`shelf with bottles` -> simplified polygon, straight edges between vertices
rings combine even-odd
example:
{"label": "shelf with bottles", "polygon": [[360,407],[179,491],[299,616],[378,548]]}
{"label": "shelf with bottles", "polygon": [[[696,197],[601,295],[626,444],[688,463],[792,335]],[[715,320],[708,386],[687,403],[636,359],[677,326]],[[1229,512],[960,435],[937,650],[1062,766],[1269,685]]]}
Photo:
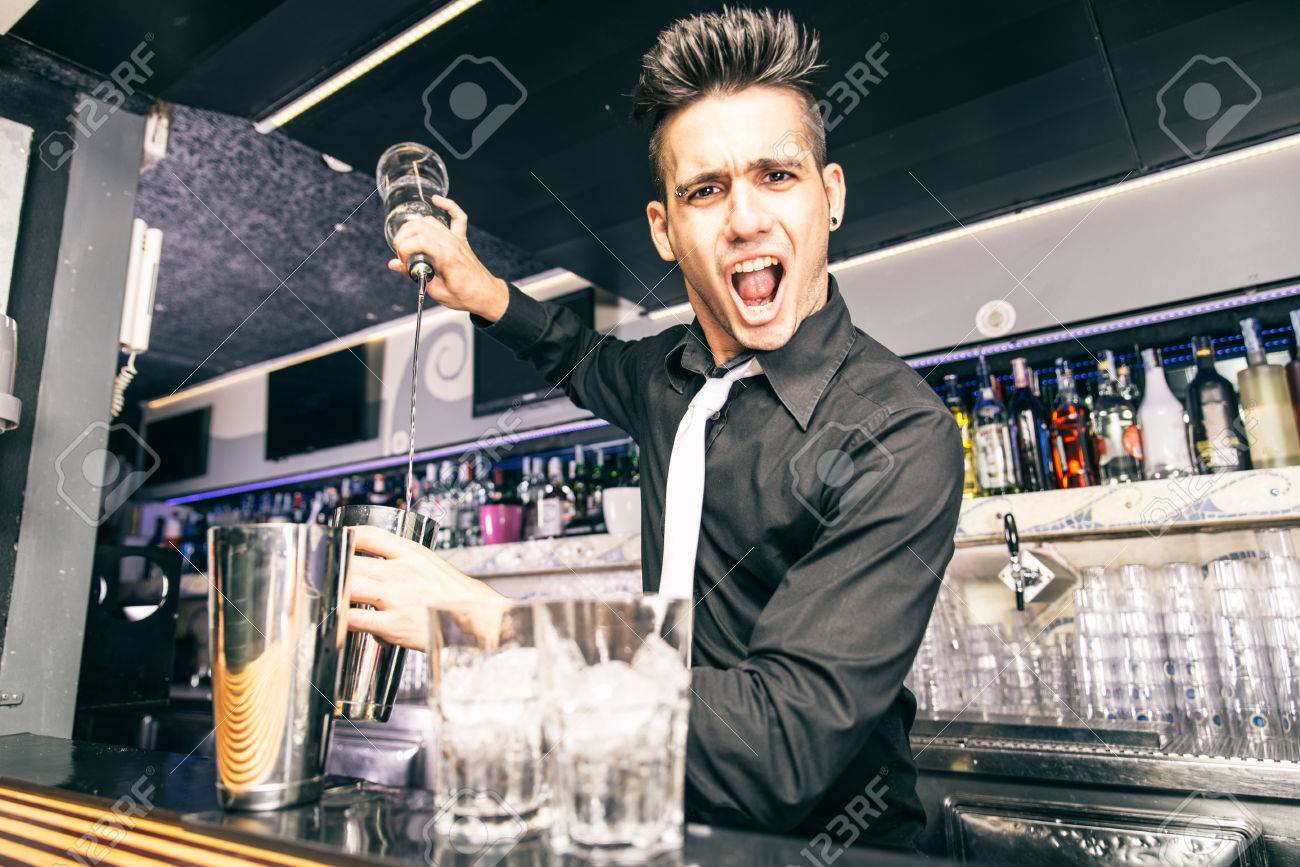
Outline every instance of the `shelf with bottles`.
{"label": "shelf with bottles", "polygon": [[[606,489],[639,487],[639,455],[634,442],[624,436],[576,445],[543,444],[548,447],[519,454],[501,445],[493,451],[470,449],[453,459],[416,462],[414,476],[413,509],[433,516],[438,524],[437,547],[446,549],[606,532],[604,497]],[[185,526],[192,571],[202,572],[203,539],[208,526],[279,521],[323,523],[338,505],[368,504],[407,507],[405,465],[380,472],[322,477],[308,482],[202,499],[174,507],[165,521]]]}
{"label": "shelf with bottles", "polygon": [[937,388],[962,431],[966,465],[965,495],[971,497],[1091,487],[1300,464],[1300,365],[1295,351],[1300,312],[1295,297],[1235,310],[1236,330],[1225,331],[1224,313],[1179,320],[1174,334],[1169,323],[1036,346],[1020,354],[1012,351],[921,371]]}

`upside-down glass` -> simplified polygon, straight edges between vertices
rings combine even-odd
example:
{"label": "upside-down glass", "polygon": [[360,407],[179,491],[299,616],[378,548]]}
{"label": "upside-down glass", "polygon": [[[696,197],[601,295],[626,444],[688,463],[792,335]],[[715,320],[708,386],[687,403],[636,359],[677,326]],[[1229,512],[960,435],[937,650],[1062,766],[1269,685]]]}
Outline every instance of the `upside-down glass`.
{"label": "upside-down glass", "polygon": [[548,820],[542,765],[542,694],[534,606],[527,603],[487,600],[473,603],[443,605],[431,608],[428,658],[438,764],[435,787],[438,809],[434,828],[441,837],[477,846],[507,846],[546,827]]}
{"label": "upside-down glass", "polygon": [[553,843],[560,850],[602,853],[605,857],[639,856],[681,847],[683,829],[684,764],[690,684],[687,656],[691,641],[692,611],[689,600],[648,595],[596,599],[571,599],[538,604],[543,636],[543,676],[546,686],[547,742],[554,814]]}

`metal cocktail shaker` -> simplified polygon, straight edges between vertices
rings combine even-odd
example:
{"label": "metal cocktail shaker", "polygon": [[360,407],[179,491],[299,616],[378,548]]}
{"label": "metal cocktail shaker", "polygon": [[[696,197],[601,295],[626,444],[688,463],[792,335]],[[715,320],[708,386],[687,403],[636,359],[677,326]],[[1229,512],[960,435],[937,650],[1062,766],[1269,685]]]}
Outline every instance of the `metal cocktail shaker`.
{"label": "metal cocktail shaker", "polygon": [[271,810],[320,797],[345,623],[338,615],[353,545],[353,534],[315,525],[263,524],[216,527],[209,530],[210,573],[209,608],[218,800],[227,809]]}
{"label": "metal cocktail shaker", "polygon": [[[406,650],[365,633],[349,632],[346,639],[334,716],[350,720],[386,722],[390,716],[400,682]],[[330,527],[335,528],[361,526],[378,527],[432,549],[437,525],[432,518],[415,512],[380,505],[350,505],[337,508],[330,516]],[[371,608],[367,605],[353,605],[357,607]]]}

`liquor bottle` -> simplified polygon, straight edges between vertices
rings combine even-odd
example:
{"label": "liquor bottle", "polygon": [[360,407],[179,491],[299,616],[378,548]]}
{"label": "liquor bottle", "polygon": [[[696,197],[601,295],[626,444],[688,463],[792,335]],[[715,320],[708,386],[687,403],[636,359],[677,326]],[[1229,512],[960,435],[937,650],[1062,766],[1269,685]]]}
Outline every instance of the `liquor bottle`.
{"label": "liquor bottle", "polygon": [[1256,468],[1276,468],[1300,463],[1300,443],[1287,385],[1286,373],[1282,366],[1269,363],[1260,333],[1260,324],[1258,318],[1248,317],[1240,321],[1249,366],[1238,373],[1237,380],[1251,462]]}
{"label": "liquor bottle", "polygon": [[1057,358],[1055,363],[1058,389],[1057,401],[1052,411],[1051,421],[1055,475],[1060,488],[1079,488],[1095,485],[1097,480],[1089,449],[1089,426],[1088,415],[1078,396],[1074,379],[1067,361],[1063,358]]}
{"label": "liquor bottle", "polygon": [[640,483],[639,458],[639,446],[634,442],[630,442],[628,452],[628,470],[625,476],[625,484],[632,487],[639,487]]}
{"label": "liquor bottle", "polygon": [[594,528],[603,524],[603,490],[607,482],[607,468],[603,449],[596,448],[595,453],[595,465],[591,474],[587,502],[587,517]]}
{"label": "liquor bottle", "polygon": [[584,449],[580,445],[574,447],[574,458],[570,464],[570,485],[574,494],[574,522],[584,525],[588,523],[588,512],[590,489],[590,476],[585,461]]}
{"label": "liquor bottle", "polygon": [[485,492],[483,486],[475,476],[474,466],[469,460],[461,461],[458,477],[457,508],[458,527],[461,546],[479,546],[482,541],[479,508],[483,505]]}
{"label": "liquor bottle", "polygon": [[[1132,376],[1130,364],[1122,363],[1117,367],[1119,393],[1125,399],[1137,406],[1141,401],[1138,387]],[[1133,355],[1135,361],[1140,354],[1135,344]]]}
{"label": "liquor bottle", "polygon": [[1185,409],[1170,389],[1162,366],[1154,349],[1142,350],[1145,372],[1145,394],[1137,413],[1143,440],[1143,471],[1147,479],[1177,478],[1195,473],[1188,443]]}
{"label": "liquor bottle", "polygon": [[524,540],[537,538],[537,520],[536,501],[542,487],[536,479],[533,470],[534,463],[532,458],[524,457],[521,463],[521,477],[517,487],[517,496],[523,508],[522,528],[521,535]]}
{"label": "liquor bottle", "polygon": [[1291,361],[1286,365],[1286,372],[1293,411],[1298,429],[1300,429],[1300,309],[1290,311],[1290,320],[1292,325],[1293,335],[1296,342]]}
{"label": "liquor bottle", "polygon": [[161,516],[155,519],[155,523],[154,530],[147,544],[148,547],[163,547],[165,542],[165,530],[166,518]]}
{"label": "liquor bottle", "polygon": [[437,524],[435,535],[435,547],[440,549],[457,547],[459,543],[459,518],[457,512],[457,505],[454,465],[449,461],[443,461],[439,468],[439,481],[431,497],[432,514]]}
{"label": "liquor bottle", "polygon": [[1034,392],[1030,368],[1026,357],[1012,358],[1014,387],[1009,409],[1017,477],[1021,490],[1028,491],[1050,490],[1056,487],[1054,470],[1052,464],[1050,426],[1048,413]]}
{"label": "liquor bottle", "polygon": [[1016,492],[1018,487],[1011,435],[1010,422],[1006,409],[996,396],[993,387],[986,381],[981,384],[980,397],[973,408],[974,442],[979,487],[987,495],[1002,495]]}
{"label": "liquor bottle", "polygon": [[977,361],[977,384],[976,393],[979,394],[981,389],[986,385],[991,387],[997,402],[1004,403],[1004,394],[1000,380],[992,374],[986,356],[980,355]]}
{"label": "liquor bottle", "polygon": [[485,499],[488,504],[500,504],[517,502],[517,496],[513,486],[507,483],[505,467],[497,466],[492,469],[490,482],[486,485],[486,495]]}
{"label": "liquor bottle", "polygon": [[1133,411],[1134,424],[1126,431],[1124,441],[1126,452],[1137,459],[1138,467],[1138,479],[1145,478],[1142,468],[1142,463],[1145,453],[1144,449],[1145,445],[1144,435],[1137,412],[1140,401],[1140,392],[1133,378],[1131,367],[1126,363],[1121,363],[1117,370],[1117,389],[1120,396]]}
{"label": "liquor bottle", "polygon": [[1199,474],[1219,473],[1250,468],[1251,463],[1247,444],[1241,434],[1237,395],[1230,382],[1215,371],[1212,341],[1207,337],[1195,337],[1193,343],[1198,371],[1188,386],[1186,404],[1195,465]]}
{"label": "liquor bottle", "polygon": [[963,498],[979,497],[980,493],[973,443],[973,428],[970,415],[959,392],[956,375],[949,374],[944,377],[945,387],[944,401],[958,427],[961,437],[964,465]]}
{"label": "liquor bottle", "polygon": [[1112,373],[1113,354],[1108,352],[1109,358],[1098,363],[1098,385],[1092,409],[1093,427],[1097,437],[1098,475],[1104,484],[1126,483],[1141,480],[1141,442],[1140,431],[1136,426],[1137,414],[1134,405],[1121,395],[1119,386]]}
{"label": "liquor bottle", "polygon": [[547,465],[547,480],[545,485],[539,492],[537,498],[537,538],[554,538],[562,535],[566,524],[566,513],[571,507],[572,492],[564,483],[560,458],[552,457]]}
{"label": "liquor bottle", "polygon": [[373,478],[373,483],[370,491],[367,495],[367,499],[370,504],[377,505],[385,505],[388,501],[388,495],[386,491],[384,475],[380,474],[375,474]]}

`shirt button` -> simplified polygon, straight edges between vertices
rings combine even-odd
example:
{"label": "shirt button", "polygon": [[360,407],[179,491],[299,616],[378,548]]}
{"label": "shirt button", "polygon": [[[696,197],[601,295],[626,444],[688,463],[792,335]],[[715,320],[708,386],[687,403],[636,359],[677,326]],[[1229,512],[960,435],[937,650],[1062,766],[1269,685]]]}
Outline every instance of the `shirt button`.
{"label": "shirt button", "polygon": [[711,415],[711,419],[716,421],[716,420],[720,419],[721,414],[720,410],[719,412],[715,412]]}

